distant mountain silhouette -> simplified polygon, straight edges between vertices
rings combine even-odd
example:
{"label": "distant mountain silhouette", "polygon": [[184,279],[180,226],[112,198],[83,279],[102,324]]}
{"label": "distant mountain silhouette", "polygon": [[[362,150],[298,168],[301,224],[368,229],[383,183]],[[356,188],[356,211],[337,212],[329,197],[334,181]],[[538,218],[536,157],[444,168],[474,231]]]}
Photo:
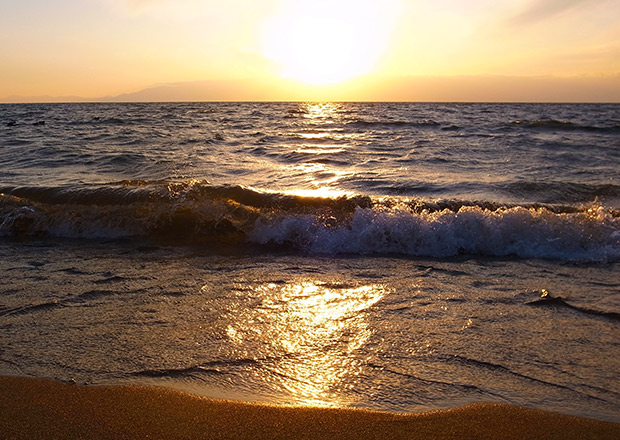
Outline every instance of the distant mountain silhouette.
{"label": "distant mountain silhouette", "polygon": [[0,99],[0,103],[31,103],[66,102],[167,102],[190,101],[261,101],[270,100],[271,91],[256,82],[247,80],[212,80],[210,81],[199,81],[157,84],[134,92],[111,96],[92,98],[87,98],[75,96],[56,97],[52,96],[25,96],[13,95]]}
{"label": "distant mountain silhouette", "polygon": [[543,76],[510,76],[492,75],[404,77],[396,78],[362,77],[350,82],[326,87],[315,87],[303,86],[291,80],[284,79],[268,82],[256,80],[214,80],[157,84],[131,93],[94,98],[40,96],[36,97],[16,96],[0,98],[1,103],[43,102],[157,102],[194,101],[288,101],[324,100],[345,101],[357,100],[370,101],[479,102],[620,102],[620,73],[611,75],[563,77]]}
{"label": "distant mountain silhouette", "polygon": [[135,92],[97,99],[92,100],[106,102],[110,101],[117,102],[154,102],[187,101],[226,101],[249,100],[263,100],[267,99],[267,94],[253,92],[246,81],[225,81],[202,81],[171,83],[155,85]]}

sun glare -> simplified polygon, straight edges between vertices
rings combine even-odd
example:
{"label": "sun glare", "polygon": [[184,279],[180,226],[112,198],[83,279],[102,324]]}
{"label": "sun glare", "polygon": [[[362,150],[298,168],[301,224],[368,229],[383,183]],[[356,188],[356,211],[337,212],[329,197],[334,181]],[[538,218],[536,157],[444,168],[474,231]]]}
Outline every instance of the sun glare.
{"label": "sun glare", "polygon": [[273,352],[280,354],[269,361],[269,367],[260,372],[264,381],[287,394],[287,400],[298,405],[321,406],[337,406],[350,405],[355,402],[355,393],[347,394],[340,392],[358,382],[364,366],[357,357],[351,355],[365,346],[375,332],[369,323],[366,311],[384,298],[390,291],[383,285],[350,286],[337,280],[333,282],[323,282],[316,279],[290,283],[268,283],[257,285],[251,295],[260,302],[260,306],[235,318],[225,332],[232,343],[242,346],[253,342],[259,347],[269,347]]}
{"label": "sun glare", "polygon": [[287,0],[278,13],[265,23],[263,31],[263,55],[274,62],[280,70],[280,76],[313,85],[329,85],[339,83],[370,72],[386,46],[391,22],[394,18],[395,0],[317,0],[313,1],[295,0]]}

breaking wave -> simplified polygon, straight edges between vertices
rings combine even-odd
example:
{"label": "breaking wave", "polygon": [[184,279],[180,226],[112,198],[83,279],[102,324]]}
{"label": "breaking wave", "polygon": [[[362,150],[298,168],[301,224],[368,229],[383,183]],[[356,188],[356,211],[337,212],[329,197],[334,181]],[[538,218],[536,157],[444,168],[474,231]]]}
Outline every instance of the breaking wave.
{"label": "breaking wave", "polygon": [[352,196],[336,198],[307,197],[260,191],[240,186],[214,186],[207,182],[123,181],[100,186],[60,187],[0,187],[0,237],[22,239],[53,237],[62,238],[127,238],[138,237],[162,240],[170,244],[249,244],[269,249],[282,248],[308,253],[373,255],[390,254],[444,258],[462,254],[503,257],[508,256],[587,262],[620,262],[620,214],[597,203],[578,208],[553,205],[516,205],[448,200],[435,201],[389,198],[375,199],[365,196]]}

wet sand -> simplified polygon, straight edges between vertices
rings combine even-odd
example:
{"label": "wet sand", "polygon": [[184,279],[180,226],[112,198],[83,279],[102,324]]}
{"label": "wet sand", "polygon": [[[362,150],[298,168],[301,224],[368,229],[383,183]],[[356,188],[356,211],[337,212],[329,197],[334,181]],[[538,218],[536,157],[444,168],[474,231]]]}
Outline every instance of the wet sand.
{"label": "wet sand", "polygon": [[620,439],[620,424],[599,421],[500,404],[478,404],[449,410],[418,414],[398,414],[355,410],[273,406],[208,399],[165,388],[134,386],[90,386],[70,385],[43,379],[15,377],[0,377],[0,438],[4,440],[15,439],[355,439],[520,439]]}

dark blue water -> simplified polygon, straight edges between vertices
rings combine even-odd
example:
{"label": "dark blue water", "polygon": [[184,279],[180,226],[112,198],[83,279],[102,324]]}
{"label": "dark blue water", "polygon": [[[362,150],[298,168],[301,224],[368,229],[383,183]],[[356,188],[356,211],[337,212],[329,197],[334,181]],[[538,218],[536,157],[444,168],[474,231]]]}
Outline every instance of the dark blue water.
{"label": "dark blue water", "polygon": [[578,104],[236,103],[36,104],[0,106],[0,268],[4,278],[0,293],[0,373],[39,376],[93,383],[135,382],[165,384],[212,396],[297,404],[351,406],[400,411],[419,411],[477,401],[501,401],[614,420],[620,412],[620,270],[620,105]]}

